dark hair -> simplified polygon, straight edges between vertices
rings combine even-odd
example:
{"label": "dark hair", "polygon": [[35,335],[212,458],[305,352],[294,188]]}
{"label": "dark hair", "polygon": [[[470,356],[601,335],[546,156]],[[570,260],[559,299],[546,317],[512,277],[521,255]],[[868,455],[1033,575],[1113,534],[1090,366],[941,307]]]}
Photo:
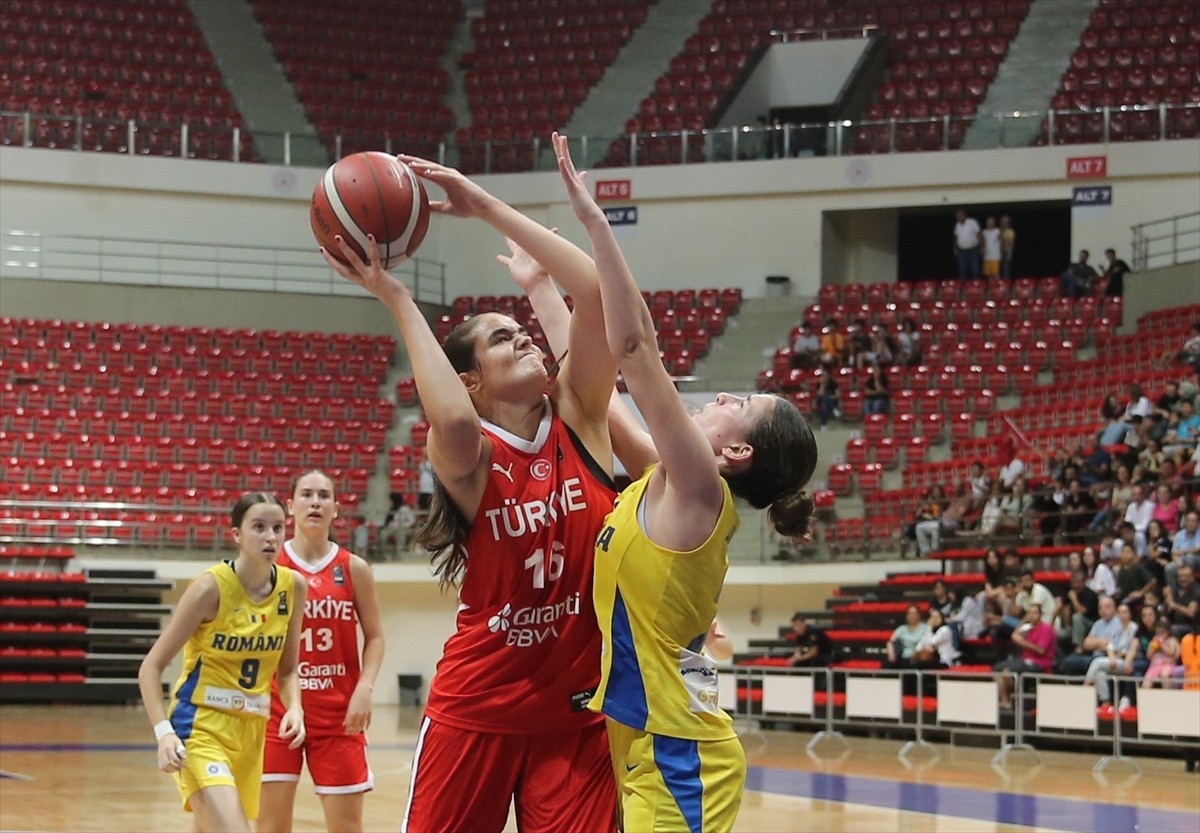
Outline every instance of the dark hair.
{"label": "dark hair", "polygon": [[278,506],[286,513],[286,506],[275,493],[259,491],[245,493],[236,501],[231,511],[231,523],[234,528],[240,528],[246,514],[252,506],[260,504],[274,504]]}
{"label": "dark hair", "polygon": [[746,471],[725,476],[732,493],[745,500],[756,509],[767,509],[771,524],[780,535],[791,537],[808,533],[814,508],[812,499],[803,488],[811,478],[816,467],[818,452],[812,429],[792,401],[777,396],[770,417],[762,419],[747,432],[746,442],[754,448],[751,464]]}
{"label": "dark hair", "polygon": [[[452,501],[438,477],[433,474],[434,487],[429,509],[424,521],[413,534],[411,542],[428,550],[440,586],[444,590],[459,583],[466,569],[467,555],[464,545],[470,531],[470,522]],[[454,327],[443,343],[442,348],[453,369],[458,373],[466,373],[477,369],[476,343],[472,333],[480,315],[475,315]]]}
{"label": "dark hair", "polygon": [[1031,568],[1025,567],[1020,572],[1019,576],[1023,578],[1028,575],[1030,578],[1034,578],[1034,572]]}

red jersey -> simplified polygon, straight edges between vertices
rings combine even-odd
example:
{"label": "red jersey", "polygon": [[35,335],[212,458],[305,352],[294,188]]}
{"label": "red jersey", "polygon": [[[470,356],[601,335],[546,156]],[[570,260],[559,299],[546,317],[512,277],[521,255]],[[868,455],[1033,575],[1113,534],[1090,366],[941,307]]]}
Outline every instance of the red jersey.
{"label": "red jersey", "polygon": [[[350,551],[332,542],[327,554],[316,564],[310,564],[297,556],[288,540],[277,562],[294,570],[306,579],[308,586],[300,644],[298,672],[306,730],[309,735],[342,734],[349,701],[359,680],[360,658],[357,611],[355,606]],[[277,681],[273,681],[270,733],[276,733],[284,711],[278,692]]]}
{"label": "red jersey", "polygon": [[526,441],[484,420],[484,434],[493,444],[489,478],[466,543],[467,565],[460,589],[456,631],[447,642],[432,683],[426,711],[434,720],[462,729],[488,732],[529,734],[571,731],[598,721],[585,707],[600,678],[600,638],[592,600],[594,541],[616,497],[611,480],[549,405],[533,441]]}

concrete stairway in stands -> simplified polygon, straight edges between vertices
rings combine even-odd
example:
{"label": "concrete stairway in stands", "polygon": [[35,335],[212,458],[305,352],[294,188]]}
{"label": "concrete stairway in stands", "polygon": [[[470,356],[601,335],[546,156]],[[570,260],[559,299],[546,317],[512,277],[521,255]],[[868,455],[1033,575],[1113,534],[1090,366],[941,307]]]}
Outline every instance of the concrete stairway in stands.
{"label": "concrete stairway in stands", "polygon": [[1099,5],[1099,0],[1033,0],[1028,13],[980,107],[978,119],[965,134],[963,149],[983,149],[997,147],[1023,147],[1031,144],[1040,130],[1041,115],[1019,119],[1006,118],[1002,123],[996,116],[1002,114],[1007,116],[1016,111],[1045,111],[1089,21],[1091,12]]}
{"label": "concrete stairway in stands", "polygon": [[329,162],[325,148],[315,137],[316,131],[307,118],[304,108],[278,62],[249,4],[243,0],[188,0],[188,4],[201,29],[248,129],[253,133],[259,153],[270,163],[280,164],[284,161],[283,134],[287,132],[308,138],[294,138],[291,144],[291,164],[324,168]]}
{"label": "concrete stairway in stands", "polygon": [[696,31],[699,21],[709,13],[712,4],[706,0],[660,0],[649,8],[646,18],[585,100],[575,111],[566,127],[567,134],[573,137],[588,136],[594,140],[589,141],[585,166],[590,166],[604,156],[611,140],[623,131],[624,122],[635,113],[641,100],[652,90],[655,80],[666,72],[671,58],[681,51],[685,40]]}

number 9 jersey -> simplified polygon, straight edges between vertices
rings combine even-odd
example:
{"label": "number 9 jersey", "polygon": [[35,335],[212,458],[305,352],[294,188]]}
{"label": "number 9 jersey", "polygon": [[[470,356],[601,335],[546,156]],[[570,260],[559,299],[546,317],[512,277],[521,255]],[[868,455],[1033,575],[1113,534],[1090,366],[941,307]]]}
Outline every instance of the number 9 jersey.
{"label": "number 9 jersey", "polygon": [[201,625],[185,645],[182,675],[173,690],[174,699],[170,719],[179,737],[187,741],[198,707],[206,707],[229,713],[268,719],[270,706],[270,688],[284,648],[290,619],[293,614],[293,572],[285,568],[274,568],[273,590],[259,603],[252,602],[229,560],[207,569],[216,579],[220,597],[218,611],[214,619]]}

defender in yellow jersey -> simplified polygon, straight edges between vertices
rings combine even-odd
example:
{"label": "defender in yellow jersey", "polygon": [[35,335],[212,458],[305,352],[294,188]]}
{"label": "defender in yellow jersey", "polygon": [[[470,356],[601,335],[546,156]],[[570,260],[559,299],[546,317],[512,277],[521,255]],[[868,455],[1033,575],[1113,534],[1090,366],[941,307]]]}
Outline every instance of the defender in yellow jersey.
{"label": "defender in yellow jersey", "polygon": [[[745,758],[729,717],[716,706],[716,667],[703,651],[726,572],[728,542],[738,524],[731,496],[740,496],[757,508],[765,508],[780,535],[806,535],[813,504],[803,489],[815,469],[817,453],[812,430],[791,402],[771,395],[741,397],[723,394],[690,419],[660,358],[654,322],[622,256],[610,226],[571,162],[565,137],[554,134],[554,146],[571,205],[589,232],[599,279],[608,346],[649,429],[648,435],[617,401],[610,409],[609,422],[615,451],[636,481],[623,492],[597,539],[594,597],[603,638],[602,679],[589,707],[606,714],[626,833],[675,830],[706,833],[731,830],[740,805],[745,776]],[[548,333],[547,315],[535,308]]]}
{"label": "defender in yellow jersey", "polygon": [[[144,660],[138,675],[142,698],[158,739],[159,767],[175,774],[185,809],[195,812],[197,830],[247,831],[258,812],[265,728],[270,712],[270,683],[278,670],[280,695],[287,709],[279,734],[297,745],[303,742],[304,732],[297,667],[300,630],[307,585],[291,571],[274,563],[284,543],[285,509],[274,495],[257,492],[242,496],[232,510],[233,536],[239,547],[238,557],[205,570],[185,591],[169,623]],[[162,671],[182,647],[184,654],[183,671],[172,692],[168,718],[161,699]]]}

